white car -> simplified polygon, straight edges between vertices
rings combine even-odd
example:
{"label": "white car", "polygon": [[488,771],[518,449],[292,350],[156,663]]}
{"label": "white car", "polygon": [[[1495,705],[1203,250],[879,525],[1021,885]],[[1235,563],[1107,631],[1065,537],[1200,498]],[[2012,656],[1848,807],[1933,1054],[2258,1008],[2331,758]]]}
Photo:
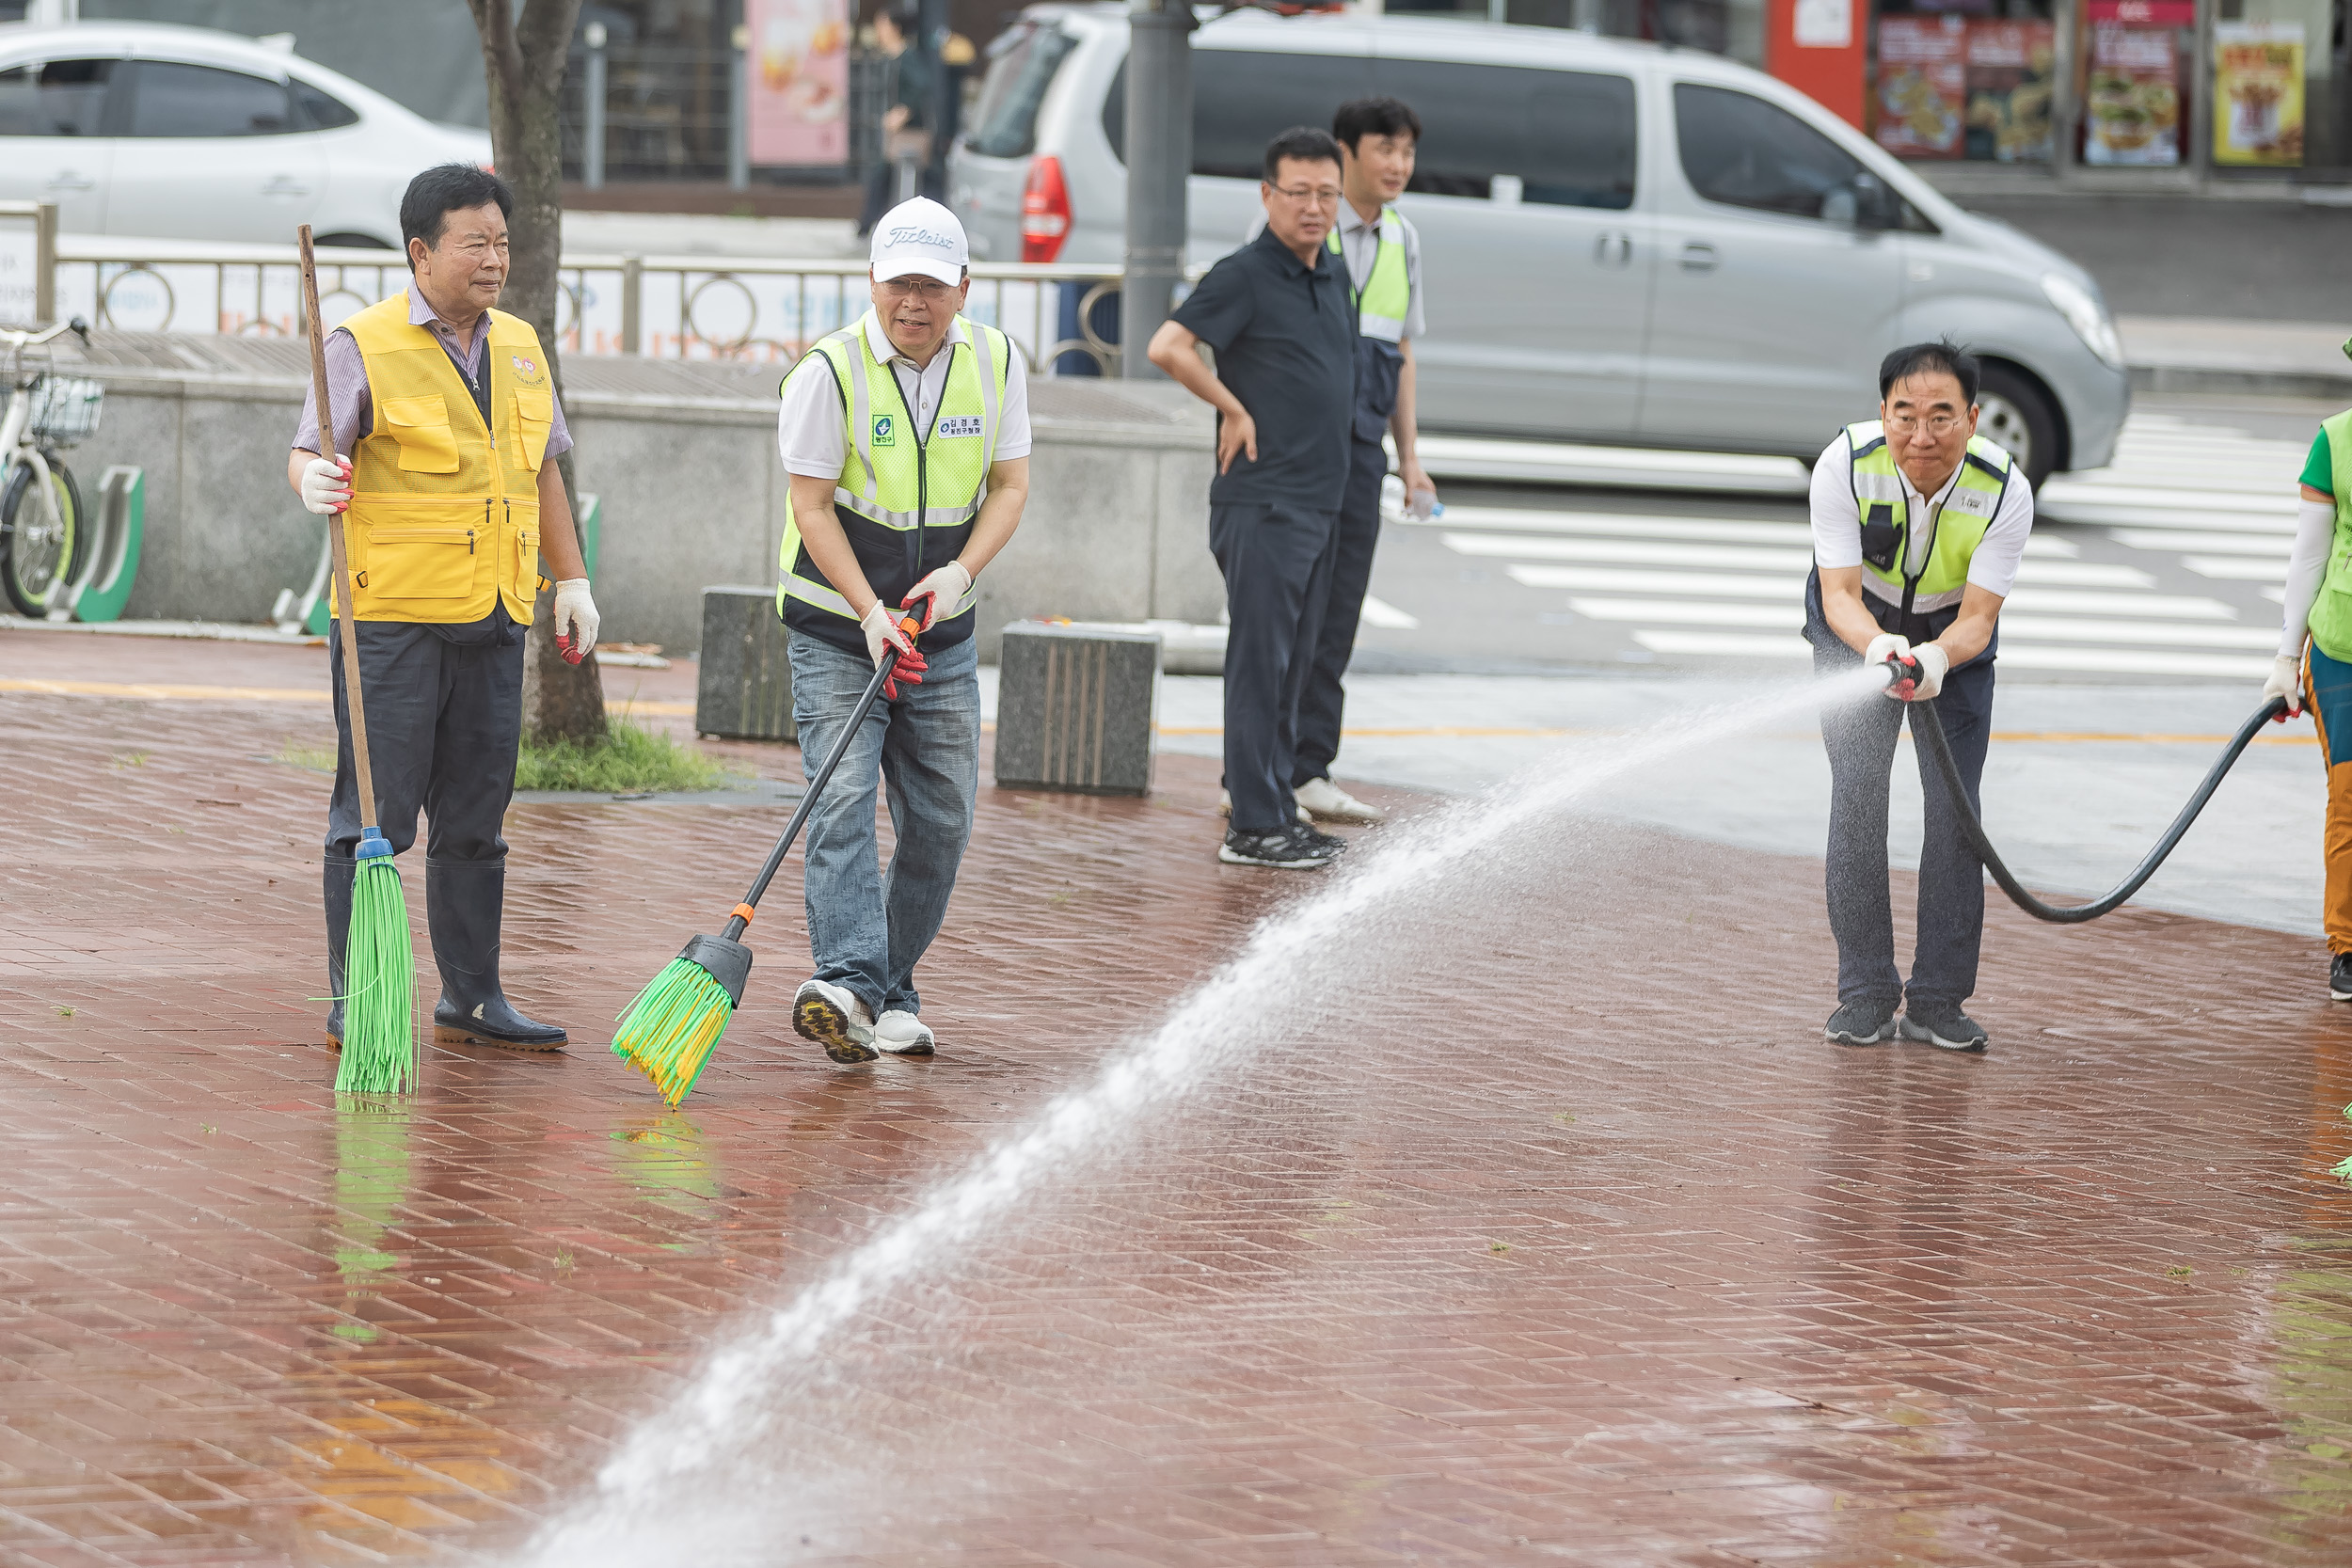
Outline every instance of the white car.
{"label": "white car", "polygon": [[311,223],[322,244],[400,249],[399,203],[409,179],[426,166],[444,162],[491,163],[487,133],[429,122],[375,91],[291,53],[291,38],[265,42],[218,31],[163,24],[95,22],[62,25],[0,24],[0,199],[54,201],[65,232],[205,241],[289,243],[298,223]]}

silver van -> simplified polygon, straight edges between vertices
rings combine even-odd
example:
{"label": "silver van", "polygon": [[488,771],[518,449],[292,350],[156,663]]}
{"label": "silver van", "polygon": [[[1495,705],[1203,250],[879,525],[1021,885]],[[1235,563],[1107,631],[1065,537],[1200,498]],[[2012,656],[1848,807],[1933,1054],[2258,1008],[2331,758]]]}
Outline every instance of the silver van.
{"label": "silver van", "polygon": [[[2003,223],[1965,212],[1808,98],[1755,71],[1703,53],[1553,29],[1327,13],[1285,18],[1252,8],[1215,19],[1195,32],[1190,260],[1202,266],[1243,243],[1256,212],[1263,146],[1291,124],[1327,126],[1343,100],[1378,94],[1405,99],[1424,122],[1415,178],[1400,204],[1422,236],[1429,331],[1417,344],[1421,417],[1426,429],[1815,457],[1838,427],[1875,407],[1875,365],[1892,346],[1951,334],[1986,359],[1983,432],[2011,451],[2033,476],[2107,464],[2130,401],[2121,343],[2095,281],[2081,267]],[[982,260],[1117,263],[1123,248],[1125,8],[1103,5],[1032,5],[996,42],[977,106],[950,162],[948,194]]]}

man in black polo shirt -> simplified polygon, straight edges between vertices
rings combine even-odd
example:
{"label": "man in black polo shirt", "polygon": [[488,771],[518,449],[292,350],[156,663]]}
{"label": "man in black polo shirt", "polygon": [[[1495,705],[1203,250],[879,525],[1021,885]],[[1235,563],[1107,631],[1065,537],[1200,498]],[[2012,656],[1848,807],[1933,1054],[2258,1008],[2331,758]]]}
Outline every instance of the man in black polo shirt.
{"label": "man in black polo shirt", "polygon": [[[1267,147],[1261,192],[1268,225],[1253,242],[1218,261],[1152,340],[1152,362],[1217,411],[1217,472],[1210,492],[1211,545],[1227,584],[1230,626],[1225,662],[1225,770],[1232,818],[1218,858],[1230,863],[1287,867],[1326,865],[1344,845],[1301,822],[1292,790],[1300,694],[1311,667],[1338,545],[1337,516],[1347,476],[1357,326],[1346,268],[1325,245],[1343,199],[1339,146],[1323,131],[1300,127],[1280,134]],[[1214,374],[1197,353],[1203,342],[1217,356]]]}

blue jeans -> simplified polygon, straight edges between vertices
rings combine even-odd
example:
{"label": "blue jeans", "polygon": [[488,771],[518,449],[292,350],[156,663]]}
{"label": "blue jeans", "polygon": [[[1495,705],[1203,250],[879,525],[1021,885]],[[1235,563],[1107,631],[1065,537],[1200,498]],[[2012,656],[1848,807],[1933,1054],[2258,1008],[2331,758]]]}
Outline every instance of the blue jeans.
{"label": "blue jeans", "polygon": [[[913,973],[942,926],[970,833],[978,776],[980,709],[976,642],[968,640],[932,655],[922,683],[876,700],[806,823],[804,843],[806,919],[818,978],[851,990],[875,1012],[921,1010]],[[793,630],[787,641],[804,776],[811,776],[837,739],[875,669],[869,658]],[[886,877],[881,868],[876,824],[877,776],[884,787],[897,844]]]}

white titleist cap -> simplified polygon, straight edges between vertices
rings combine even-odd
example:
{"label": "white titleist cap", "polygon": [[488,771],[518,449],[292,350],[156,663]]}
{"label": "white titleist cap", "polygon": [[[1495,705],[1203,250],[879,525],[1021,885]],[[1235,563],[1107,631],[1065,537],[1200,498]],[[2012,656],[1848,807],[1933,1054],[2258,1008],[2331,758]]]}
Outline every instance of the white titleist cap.
{"label": "white titleist cap", "polygon": [[877,223],[872,235],[871,265],[874,277],[881,282],[911,276],[926,276],[950,285],[960,282],[969,261],[965,231],[957,217],[941,202],[919,197],[893,208]]}

